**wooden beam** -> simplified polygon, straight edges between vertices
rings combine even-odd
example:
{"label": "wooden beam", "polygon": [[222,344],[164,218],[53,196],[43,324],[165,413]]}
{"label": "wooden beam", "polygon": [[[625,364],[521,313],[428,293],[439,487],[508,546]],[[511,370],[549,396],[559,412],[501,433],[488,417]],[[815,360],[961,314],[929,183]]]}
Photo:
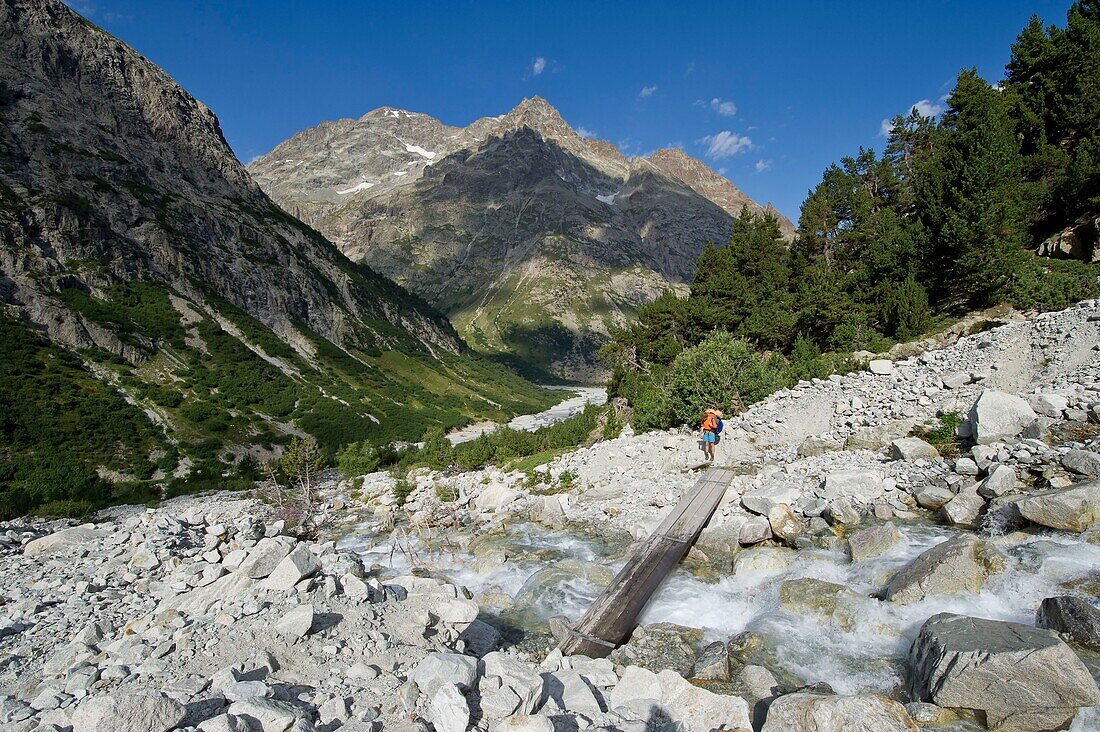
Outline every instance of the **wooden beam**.
{"label": "wooden beam", "polygon": [[729,469],[710,467],[647,540],[628,559],[626,564],[578,623],[570,629],[557,647],[566,655],[580,654],[595,657],[604,657],[628,638],[636,626],[638,618],[655,592],[692,546],[718,506],[735,473]]}

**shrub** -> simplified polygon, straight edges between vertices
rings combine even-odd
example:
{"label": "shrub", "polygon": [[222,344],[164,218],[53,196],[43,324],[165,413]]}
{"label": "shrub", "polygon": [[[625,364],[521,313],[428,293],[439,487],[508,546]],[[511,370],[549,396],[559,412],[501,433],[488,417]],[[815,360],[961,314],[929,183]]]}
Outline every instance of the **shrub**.
{"label": "shrub", "polygon": [[366,441],[352,442],[337,454],[337,467],[344,476],[360,476],[375,472],[379,467],[382,461],[382,455],[373,445]]}
{"label": "shrub", "polygon": [[405,504],[409,496],[413,492],[414,486],[408,481],[403,479],[396,481],[393,487],[392,492],[397,505],[402,506]]}

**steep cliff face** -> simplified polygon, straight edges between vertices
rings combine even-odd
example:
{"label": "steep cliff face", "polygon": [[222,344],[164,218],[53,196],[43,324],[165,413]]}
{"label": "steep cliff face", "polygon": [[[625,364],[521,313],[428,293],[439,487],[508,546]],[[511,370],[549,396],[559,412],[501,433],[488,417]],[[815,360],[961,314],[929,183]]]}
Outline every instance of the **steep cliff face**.
{"label": "steep cliff face", "polygon": [[[450,323],[437,310],[363,264],[350,261],[323,236],[283,211],[259,188],[225,143],[216,116],[152,63],[54,0],[0,0],[0,313],[83,355],[86,364],[160,424],[184,448],[197,445],[194,461],[267,454],[290,434],[314,433],[329,450],[354,440],[418,439],[427,429],[542,407],[551,397],[499,367],[469,353]],[[0,463],[13,455],[0,446]]]}
{"label": "steep cliff face", "polygon": [[[546,101],[537,97],[525,101],[506,115],[479,119],[465,128],[449,127],[426,115],[382,107],[357,120],[340,120],[300,132],[251,165],[250,171],[277,202],[328,235],[350,258],[367,263],[427,299],[448,314],[466,340],[477,349],[515,359],[521,366],[579,379],[595,378],[601,371],[594,354],[612,327],[627,323],[638,307],[668,289],[683,289],[690,280],[696,259],[705,243],[725,241],[742,204],[755,211],[766,211],[702,163],[676,150],[630,160],[607,142],[581,138]],[[791,223],[779,217],[785,232],[794,232]]]}

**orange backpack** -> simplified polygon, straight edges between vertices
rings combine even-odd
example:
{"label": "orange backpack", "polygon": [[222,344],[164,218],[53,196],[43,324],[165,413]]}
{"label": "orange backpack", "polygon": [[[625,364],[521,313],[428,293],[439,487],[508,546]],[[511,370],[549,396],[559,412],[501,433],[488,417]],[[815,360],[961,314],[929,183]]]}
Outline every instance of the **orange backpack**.
{"label": "orange backpack", "polygon": [[703,418],[701,427],[703,431],[712,432],[716,431],[718,422],[717,417],[714,413],[707,413]]}

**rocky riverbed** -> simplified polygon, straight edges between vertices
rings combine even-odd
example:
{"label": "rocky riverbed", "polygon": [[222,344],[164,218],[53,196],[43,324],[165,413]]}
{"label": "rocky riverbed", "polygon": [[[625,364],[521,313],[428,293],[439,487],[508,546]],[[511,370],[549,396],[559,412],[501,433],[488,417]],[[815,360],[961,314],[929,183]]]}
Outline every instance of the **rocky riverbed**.
{"label": "rocky riverbed", "polygon": [[[25,520],[0,527],[0,724],[11,730],[213,730],[530,729],[838,731],[1100,729],[1100,609],[1100,445],[1100,308],[1092,301],[1073,309],[1001,325],[911,357],[873,360],[866,371],[798,384],[729,421],[718,459],[739,474],[693,552],[655,597],[630,642],[606,659],[564,658],[552,650],[554,629],[579,615],[625,560],[634,540],[650,532],[698,477],[696,436],[679,431],[624,435],[561,456],[528,475],[491,469],[459,474],[414,473],[412,494],[398,506],[388,473],[330,480],[321,488],[320,533],[296,537],[267,503],[229,493],[176,499],[155,508],[125,507],[106,512],[90,525]],[[958,414],[960,441],[930,443],[916,435]]]}

